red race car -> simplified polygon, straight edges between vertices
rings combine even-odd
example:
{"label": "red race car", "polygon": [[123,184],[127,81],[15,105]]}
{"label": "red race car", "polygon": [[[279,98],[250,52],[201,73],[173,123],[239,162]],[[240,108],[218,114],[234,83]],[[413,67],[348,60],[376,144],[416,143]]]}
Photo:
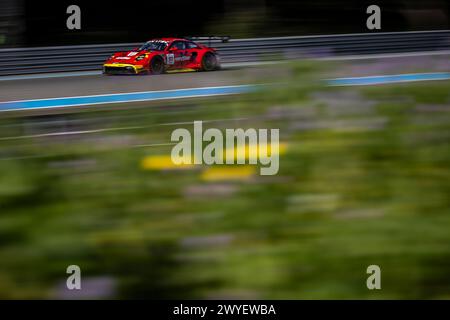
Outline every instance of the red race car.
{"label": "red race car", "polygon": [[214,40],[228,41],[230,37],[197,37],[193,38],[163,38],[151,40],[145,43],[140,47],[127,52],[119,52],[112,55],[103,65],[103,74],[138,74],[142,73],[159,74],[172,71],[181,70],[211,71],[220,69],[220,58],[215,48],[194,42],[193,40],[209,40],[209,44]]}

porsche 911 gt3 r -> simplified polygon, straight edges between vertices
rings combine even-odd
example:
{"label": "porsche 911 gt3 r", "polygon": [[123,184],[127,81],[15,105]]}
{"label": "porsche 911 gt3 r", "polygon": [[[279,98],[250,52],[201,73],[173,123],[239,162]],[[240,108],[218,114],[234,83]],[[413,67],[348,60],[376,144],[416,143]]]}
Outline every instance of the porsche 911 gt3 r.
{"label": "porsche 911 gt3 r", "polygon": [[[220,69],[220,57],[215,49],[205,45],[197,43],[188,38],[163,38],[151,40],[145,43],[140,47],[127,52],[119,52],[112,55],[103,65],[103,74],[138,74],[142,73],[159,74],[171,71],[184,70],[210,71]],[[228,37],[219,37],[223,42],[228,41]]]}

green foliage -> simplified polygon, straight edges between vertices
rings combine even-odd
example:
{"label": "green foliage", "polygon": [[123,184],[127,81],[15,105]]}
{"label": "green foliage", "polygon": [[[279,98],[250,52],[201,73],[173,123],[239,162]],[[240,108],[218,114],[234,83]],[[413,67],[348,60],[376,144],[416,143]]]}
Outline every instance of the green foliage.
{"label": "green foliage", "polygon": [[[55,284],[65,281],[65,268],[72,263],[80,265],[83,277],[107,275],[118,282],[117,298],[200,298],[223,297],[246,298],[449,298],[450,282],[449,142],[449,82],[364,88],[328,89],[319,82],[320,66],[303,64],[283,66],[283,82],[254,94],[171,106],[100,111],[67,115],[65,119],[108,129],[103,132],[74,136],[4,139],[0,141],[0,298],[40,298],[54,296]],[[201,181],[201,168],[179,171],[144,171],[139,162],[147,155],[170,154],[171,146],[140,146],[169,142],[172,129],[192,120],[210,120],[207,126],[223,128],[242,127],[280,128],[281,140],[288,144],[287,153],[281,156],[279,174],[274,177],[255,177],[251,182],[215,183]],[[366,267],[371,264],[380,265],[382,272],[382,291],[369,291],[366,287]],[[7,125],[28,126],[27,119],[13,119]],[[3,137],[18,135],[17,128],[9,131],[2,126]],[[213,193],[219,187],[231,187],[231,194]]]}

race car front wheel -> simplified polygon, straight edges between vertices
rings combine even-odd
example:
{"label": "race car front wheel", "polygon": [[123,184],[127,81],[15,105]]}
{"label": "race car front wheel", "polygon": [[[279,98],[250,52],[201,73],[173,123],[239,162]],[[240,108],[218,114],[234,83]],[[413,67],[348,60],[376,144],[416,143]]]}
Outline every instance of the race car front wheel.
{"label": "race car front wheel", "polygon": [[219,69],[219,65],[218,60],[215,54],[211,53],[212,52],[208,52],[203,56],[202,61],[202,70],[205,71],[210,71]]}
{"label": "race car front wheel", "polygon": [[164,73],[164,62],[162,58],[158,56],[156,56],[150,61],[149,66],[149,73],[152,74],[160,74]]}

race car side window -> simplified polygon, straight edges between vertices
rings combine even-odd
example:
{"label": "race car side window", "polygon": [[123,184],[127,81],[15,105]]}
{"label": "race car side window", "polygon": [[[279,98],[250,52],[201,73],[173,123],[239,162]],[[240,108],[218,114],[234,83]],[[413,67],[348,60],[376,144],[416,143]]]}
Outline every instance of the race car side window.
{"label": "race car side window", "polygon": [[192,42],[187,42],[186,44],[186,48],[189,49],[195,49],[200,47],[196,44],[197,43]]}
{"label": "race car side window", "polygon": [[171,48],[177,48],[179,50],[184,50],[186,49],[185,42],[183,41],[174,41],[171,46]]}

